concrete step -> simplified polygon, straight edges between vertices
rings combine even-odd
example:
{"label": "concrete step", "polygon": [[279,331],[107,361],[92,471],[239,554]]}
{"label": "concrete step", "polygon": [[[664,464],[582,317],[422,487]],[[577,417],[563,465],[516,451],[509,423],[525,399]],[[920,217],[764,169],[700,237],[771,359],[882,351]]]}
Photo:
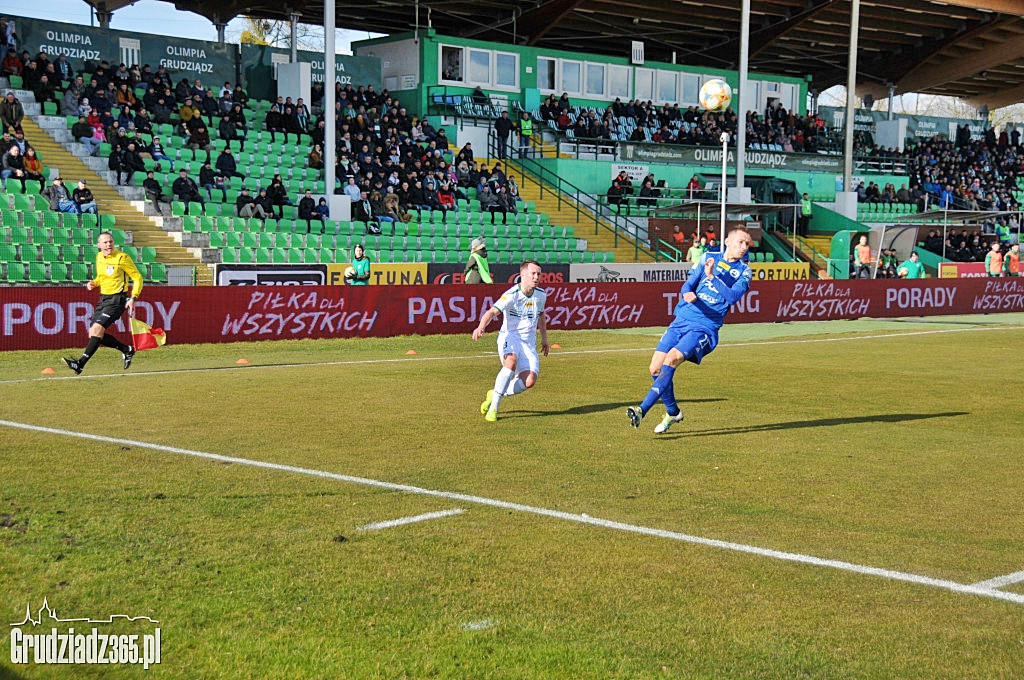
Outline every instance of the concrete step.
{"label": "concrete step", "polygon": [[[57,137],[52,136],[27,115],[23,123],[26,135],[47,165],[63,176],[70,191],[78,179],[86,179],[102,212],[115,215],[118,228],[131,233],[132,245],[139,247],[151,246],[157,248],[157,261],[164,264],[196,267],[200,284],[212,285],[212,271],[201,259],[200,253],[181,246],[179,233],[177,238],[163,229],[164,223],[148,216],[131,201],[142,197],[143,190],[139,187],[116,187],[111,184],[112,174],[106,168],[106,159],[94,158],[85,155],[84,146],[73,142],[63,128],[53,128]],[[181,226],[179,221],[166,223],[166,227]],[[57,117],[42,117],[43,121],[55,122]],[[84,157],[78,157],[75,152],[81,153]]]}

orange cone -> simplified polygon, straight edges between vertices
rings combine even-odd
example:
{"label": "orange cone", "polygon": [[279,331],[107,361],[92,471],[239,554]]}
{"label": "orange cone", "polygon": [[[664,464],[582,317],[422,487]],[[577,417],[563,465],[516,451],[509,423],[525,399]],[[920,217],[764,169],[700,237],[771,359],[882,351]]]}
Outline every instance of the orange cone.
{"label": "orange cone", "polygon": [[236,361],[236,364],[248,364],[250,363],[248,359],[244,358],[241,358]]}
{"label": "orange cone", "polygon": [[55,374],[56,372],[53,368],[49,367],[42,369],[41,373],[46,375]]}
{"label": "orange cone", "polygon": [[562,346],[559,344],[555,343],[550,346],[550,349],[562,349]]}
{"label": "orange cone", "polygon": [[419,353],[415,350],[411,349],[406,352],[406,355],[416,355]]}

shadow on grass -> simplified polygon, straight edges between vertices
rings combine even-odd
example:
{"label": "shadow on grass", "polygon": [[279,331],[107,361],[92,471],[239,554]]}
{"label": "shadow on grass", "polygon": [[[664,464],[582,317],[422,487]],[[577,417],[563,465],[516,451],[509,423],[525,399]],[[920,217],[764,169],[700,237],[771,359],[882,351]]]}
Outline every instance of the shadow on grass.
{"label": "shadow on grass", "polygon": [[[522,410],[516,410],[506,415],[502,414],[501,419],[554,416],[571,415],[586,415],[616,410],[637,405],[636,401],[593,404],[586,404],[562,410],[554,411]],[[727,401],[723,398],[711,398],[707,399],[683,399],[677,400],[677,404],[689,404],[706,403]]]}
{"label": "shadow on grass", "polygon": [[874,423],[897,423],[928,419],[957,417],[970,415],[970,412],[941,412],[937,413],[924,413],[882,414],[810,420],[803,420],[735,427],[710,429],[701,431],[681,432],[675,435],[669,435],[658,438],[664,439],[741,434],[807,428],[813,428]]}
{"label": "shadow on grass", "polygon": [[0,680],[23,680],[23,676],[19,675],[12,670],[8,668],[4,667],[0,667]]}

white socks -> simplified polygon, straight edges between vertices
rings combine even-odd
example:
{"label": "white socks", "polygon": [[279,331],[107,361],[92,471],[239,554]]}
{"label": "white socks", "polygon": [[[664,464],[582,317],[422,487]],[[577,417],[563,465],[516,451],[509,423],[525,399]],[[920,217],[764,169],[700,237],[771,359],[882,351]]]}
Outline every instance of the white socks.
{"label": "white socks", "polygon": [[490,410],[497,411],[502,397],[511,389],[513,381],[516,380],[514,371],[503,366],[496,377],[493,390],[494,390]]}
{"label": "white socks", "polygon": [[521,379],[517,377],[509,386],[503,396],[513,396],[517,394],[521,393],[527,389],[524,383]]}

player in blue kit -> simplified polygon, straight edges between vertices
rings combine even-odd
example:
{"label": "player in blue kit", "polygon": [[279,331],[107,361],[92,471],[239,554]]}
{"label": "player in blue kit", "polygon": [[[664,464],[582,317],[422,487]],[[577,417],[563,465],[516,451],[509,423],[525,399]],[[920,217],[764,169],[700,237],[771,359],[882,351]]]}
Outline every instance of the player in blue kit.
{"label": "player in blue kit", "polygon": [[667,414],[653,431],[659,434],[667,432],[673,423],[681,422],[684,416],[674,397],[673,378],[677,367],[686,360],[697,364],[717,346],[718,332],[730,307],[748,291],[752,275],[749,267],[743,260],[752,242],[749,234],[744,228],[736,228],[726,236],[724,252],[705,253],[693,268],[681,289],[681,298],[674,311],[675,318],[662,337],[651,359],[650,372],[655,381],[640,406],[626,408],[632,428],[638,428],[643,418],[659,399],[666,405]]}

